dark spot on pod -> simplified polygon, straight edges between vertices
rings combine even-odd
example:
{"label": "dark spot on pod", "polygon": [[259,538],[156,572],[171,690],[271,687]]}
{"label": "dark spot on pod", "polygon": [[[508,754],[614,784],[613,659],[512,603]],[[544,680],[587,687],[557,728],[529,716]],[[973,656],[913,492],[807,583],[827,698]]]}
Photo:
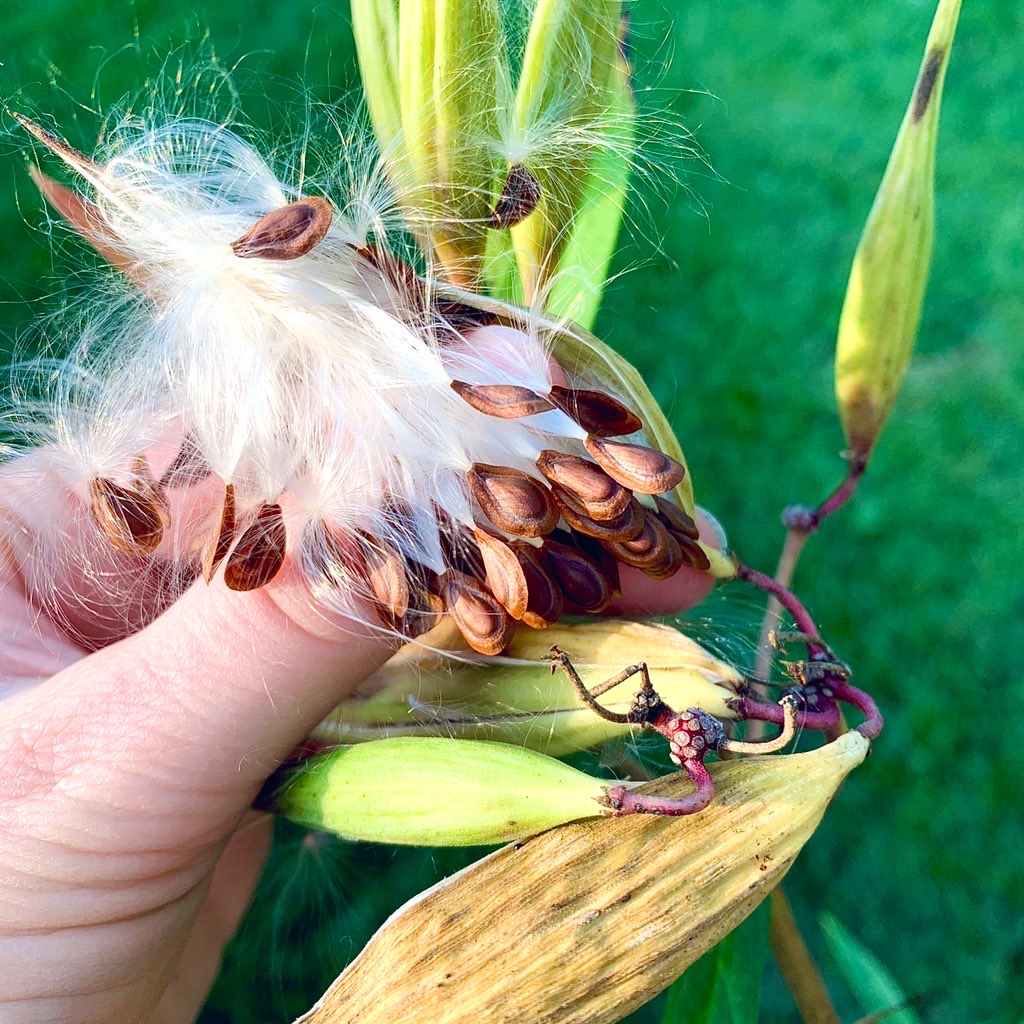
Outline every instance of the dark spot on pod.
{"label": "dark spot on pod", "polygon": [[527,579],[519,559],[507,542],[478,527],[473,531],[484,566],[484,578],[492,594],[514,619],[521,619],[527,610],[529,597]]}
{"label": "dark spot on pod", "polygon": [[703,571],[709,570],[711,566],[710,560],[696,540],[677,532],[673,530],[673,535],[680,548],[684,564],[692,568]]}
{"label": "dark spot on pod", "polygon": [[584,441],[584,446],[602,469],[624,486],[646,494],[656,494],[671,490],[684,478],[685,470],[678,462],[661,452],[645,446],[612,441],[589,434]]}
{"label": "dark spot on pod", "polygon": [[571,497],[556,485],[552,485],[551,492],[565,522],[575,531],[594,538],[613,542],[630,540],[638,535],[643,528],[644,522],[643,509],[635,499],[628,504],[624,512],[615,518],[602,521],[594,520],[584,512],[580,512]]}
{"label": "dark spot on pod", "polygon": [[156,550],[170,521],[170,515],[164,496],[152,479],[144,458],[138,457],[133,464],[134,480],[130,486],[120,485],[106,478],[93,478],[89,484],[92,516],[100,530],[114,547],[128,555],[148,555]]}
{"label": "dark spot on pod", "polygon": [[225,583],[231,589],[237,591],[251,591],[263,587],[275,577],[283,566],[286,547],[286,533],[281,506],[276,503],[266,503],[259,508],[254,521],[242,532],[227,559],[224,572]]}
{"label": "dark spot on pod", "polygon": [[519,561],[527,586],[527,608],[522,617],[523,623],[532,628],[545,628],[556,622],[563,614],[564,602],[560,585],[554,576],[542,549],[522,540],[514,540],[509,545]]}
{"label": "dark spot on pod", "polygon": [[934,89],[945,58],[945,50],[940,47],[934,47],[927,56],[918,78],[912,104],[912,118],[915,122],[919,122],[927,111]]}
{"label": "dark spot on pod", "polygon": [[211,581],[218,567],[229,551],[236,529],[236,508],[234,486],[229,482],[225,487],[221,508],[211,526],[210,534],[203,548],[201,561],[203,577],[207,583]]}
{"label": "dark spot on pod", "polygon": [[462,634],[473,649],[483,654],[496,655],[507,646],[514,632],[514,621],[481,581],[456,571],[449,571],[442,579],[442,600]]}
{"label": "dark spot on pod", "polygon": [[597,561],[578,549],[547,538],[544,543],[543,549],[551,569],[566,599],[585,612],[595,614],[605,609],[610,603],[614,595],[614,584]]}
{"label": "dark spot on pod", "polygon": [[521,471],[505,467],[477,463],[467,473],[467,479],[472,492],[488,520],[501,530],[514,535],[526,537],[538,537],[549,533],[558,522],[559,512],[547,488],[540,482]]}
{"label": "dark spot on pod", "polygon": [[549,396],[554,404],[573,419],[589,433],[601,437],[611,437],[630,434],[642,429],[642,421],[622,403],[608,395],[594,390],[574,389],[555,385],[551,388]]}
{"label": "dark spot on pod", "polygon": [[493,229],[501,229],[510,228],[521,222],[535,210],[542,194],[540,183],[523,163],[515,163],[510,167],[487,226]]}
{"label": "dark spot on pod", "polygon": [[543,412],[550,411],[553,407],[551,403],[528,388],[509,384],[473,385],[454,380],[451,384],[452,389],[469,404],[478,411],[497,418],[512,419],[530,416]]}
{"label": "dark spot on pod", "polygon": [[680,533],[694,540],[699,539],[699,530],[694,519],[676,504],[657,494],[654,499],[656,505],[658,517],[669,530]]}
{"label": "dark spot on pod", "polygon": [[541,452],[536,465],[546,479],[560,488],[564,500],[576,500],[576,511],[598,521],[614,519],[627,509],[632,499],[631,491],[610,477],[606,472],[589,460],[576,456],[548,449]]}
{"label": "dark spot on pod", "polygon": [[197,441],[192,435],[186,435],[177,453],[160,478],[159,485],[166,489],[176,489],[189,487],[204,480],[212,473],[212,469],[202,455]]}
{"label": "dark spot on pod", "polygon": [[309,253],[323,241],[331,225],[333,212],[328,202],[320,197],[306,197],[271,212],[262,218],[231,245],[234,254],[241,258],[255,258],[279,261],[293,260]]}
{"label": "dark spot on pod", "polygon": [[644,570],[663,566],[672,554],[671,545],[674,543],[666,528],[655,515],[648,510],[644,510],[644,523],[641,531],[634,539],[618,543],[606,543],[605,546],[615,559],[623,564]]}

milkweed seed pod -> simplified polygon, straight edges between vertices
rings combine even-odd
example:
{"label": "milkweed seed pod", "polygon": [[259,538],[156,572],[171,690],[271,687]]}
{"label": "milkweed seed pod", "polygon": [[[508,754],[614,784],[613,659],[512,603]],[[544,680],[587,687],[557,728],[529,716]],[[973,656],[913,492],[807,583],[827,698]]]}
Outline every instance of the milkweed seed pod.
{"label": "milkweed seed pod", "polygon": [[[598,685],[642,653],[663,700],[672,707],[699,707],[719,719],[735,718],[734,703],[745,677],[676,629],[662,625],[608,619],[569,626],[557,625],[542,633],[518,631],[499,665],[475,656],[452,658],[425,646],[407,646],[364,683],[359,697],[344,702],[311,734],[313,745],[360,743],[386,736],[448,736],[466,739],[496,740],[559,756],[592,747],[610,738],[629,736],[637,727],[602,719],[583,704],[563,673],[551,671],[549,653],[552,645],[567,647],[586,686]],[[627,713],[633,705],[638,682],[632,678],[603,693],[602,702],[610,711]]]}
{"label": "milkweed seed pod", "polygon": [[552,357],[553,339],[576,333],[572,327],[452,287],[413,266],[389,246],[398,214],[381,181],[376,189],[320,197],[280,180],[256,150],[226,126],[185,120],[117,132],[94,160],[33,122],[18,120],[87,185],[78,193],[37,172],[34,178],[49,201],[113,266],[110,277],[123,283],[116,299],[83,312],[83,340],[48,379],[42,420],[29,424],[44,458],[66,479],[85,518],[128,560],[150,560],[166,591],[221,572],[226,586],[242,592],[266,586],[293,559],[321,606],[408,637],[420,635],[446,611],[474,650],[493,656],[508,647],[516,621],[540,629],[567,612],[597,613],[610,603],[619,587],[619,567],[633,567],[659,580],[686,567],[706,571],[711,563],[697,536],[689,491],[671,494],[686,478],[683,463],[663,450],[666,429],[659,410],[651,427],[628,403],[630,383],[619,367],[620,395],[566,372]]}

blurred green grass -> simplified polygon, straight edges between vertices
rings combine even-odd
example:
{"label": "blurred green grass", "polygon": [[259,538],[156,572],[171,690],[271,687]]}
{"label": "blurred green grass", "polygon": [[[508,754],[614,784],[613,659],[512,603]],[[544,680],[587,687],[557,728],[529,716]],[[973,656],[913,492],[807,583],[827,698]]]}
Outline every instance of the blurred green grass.
{"label": "blurred green grass", "polygon": [[[1018,570],[1024,490],[1024,303],[1022,297],[1024,130],[1018,92],[1024,11],[1014,0],[965,7],[948,77],[939,149],[936,253],[916,361],[860,494],[810,545],[796,582],[829,638],[883,705],[889,723],[873,757],[848,783],[787,883],[816,950],[824,956],[812,912],[827,907],[879,956],[931,1022],[1016,1021],[1024,1014],[1024,852],[1021,840],[1020,781],[1024,774],[1024,727],[1013,709],[1024,694],[1024,594]],[[785,503],[820,498],[842,473],[830,373],[835,326],[850,259],[910,90],[931,15],[929,3],[871,0],[841,7],[804,0],[778,5],[699,2],[637,7],[633,35],[642,105],[669,112],[692,128],[715,173],[693,160],[673,168],[686,185],[666,197],[643,191],[633,210],[636,225],[619,258],[598,330],[637,363],[671,416],[688,454],[700,501],[717,512],[746,561],[770,569],[782,538],[777,515]],[[169,0],[41,0],[5,13],[0,95],[14,108],[53,112],[74,143],[87,148],[99,122],[93,111],[140,87],[163,53],[206,32],[225,67],[242,60],[243,107],[274,132],[287,132],[274,103],[296,97],[301,76],[319,97],[334,99],[355,81],[345,11],[308,2],[187,5]],[[396,904],[465,860],[462,853],[347,846],[284,828],[278,853],[203,1020],[278,1021],[304,1008]],[[23,140],[12,133],[0,146],[0,223],[6,241],[0,309],[0,346],[9,350],[55,285],[37,200],[26,180]],[[768,980],[763,1020],[796,1020],[776,979]],[[859,1015],[836,972],[825,963],[845,1020]]]}

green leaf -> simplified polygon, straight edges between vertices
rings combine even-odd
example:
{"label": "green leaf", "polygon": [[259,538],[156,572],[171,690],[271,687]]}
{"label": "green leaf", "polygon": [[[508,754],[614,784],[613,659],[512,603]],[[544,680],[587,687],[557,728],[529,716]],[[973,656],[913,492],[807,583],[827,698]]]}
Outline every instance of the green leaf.
{"label": "green leaf", "polygon": [[661,1024],[756,1024],[759,1016],[761,984],[768,953],[769,904],[766,900],[741,924],[686,971],[668,990],[668,1000]]}
{"label": "green leaf", "polygon": [[590,330],[597,316],[619,234],[628,192],[631,167],[631,152],[636,128],[636,103],[630,79],[631,69],[620,52],[614,64],[609,90],[608,121],[616,126],[614,144],[598,149],[590,165],[569,240],[559,262],[557,276],[546,303],[548,311],[557,316],[566,316]]}
{"label": "green leaf", "polygon": [[[862,944],[854,938],[833,914],[825,912],[819,917],[819,923],[831,954],[845,981],[866,1014],[875,1014],[891,1010],[906,1003],[907,996],[878,958]],[[887,1024],[922,1024],[920,1016],[909,1007],[895,1012],[885,1018]]]}

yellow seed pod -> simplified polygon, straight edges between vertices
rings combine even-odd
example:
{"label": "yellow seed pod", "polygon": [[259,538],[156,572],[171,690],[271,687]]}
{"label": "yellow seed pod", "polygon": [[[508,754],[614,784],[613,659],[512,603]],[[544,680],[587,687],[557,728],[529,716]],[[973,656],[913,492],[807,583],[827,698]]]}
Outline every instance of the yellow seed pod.
{"label": "yellow seed pod", "polygon": [[[865,758],[869,743],[854,731],[810,753],[726,762],[711,766],[719,792],[713,804],[700,814],[685,818],[633,817],[585,821],[558,828],[496,853],[421,894],[395,913],[302,1021],[306,1024],[389,1024],[397,1020],[420,1020],[438,1024],[518,1024],[523,1021],[586,1021],[590,1024],[612,1024],[654,996],[747,916],[780,881],[815,828],[844,777]],[[642,788],[663,795],[682,795],[690,784],[675,775]]]}
{"label": "yellow seed pod", "polygon": [[532,835],[561,823],[606,812],[598,802],[608,784],[532,750],[500,743],[417,737],[405,737],[372,741],[356,746],[340,748],[304,763],[260,799],[259,805],[307,826],[330,831],[346,839],[395,844],[454,846],[497,844]]}
{"label": "yellow seed pod", "polygon": [[[630,733],[631,727],[603,720],[585,707],[562,672],[553,673],[544,658],[554,644],[569,653],[585,684],[592,688],[640,659],[648,663],[656,689],[666,703],[675,708],[700,707],[722,720],[736,717],[731,704],[744,680],[740,673],[670,626],[609,619],[592,623],[554,626],[544,631],[518,631],[503,659],[457,659],[411,644],[387,663],[367,684],[373,695],[344,702],[313,732],[313,740],[325,743],[355,743],[391,735],[438,735],[491,740],[526,746],[553,756],[575,752]],[[628,712],[641,681],[636,675],[603,694],[602,703],[614,712]]]}
{"label": "yellow seed pod", "polygon": [[931,256],[934,219],[934,162],[942,87],[960,8],[960,0],[940,0],[930,33],[917,82],[856,253],[839,324],[835,372],[835,385],[842,423],[852,457],[862,463],[868,458],[895,400],[910,359],[921,312]]}

